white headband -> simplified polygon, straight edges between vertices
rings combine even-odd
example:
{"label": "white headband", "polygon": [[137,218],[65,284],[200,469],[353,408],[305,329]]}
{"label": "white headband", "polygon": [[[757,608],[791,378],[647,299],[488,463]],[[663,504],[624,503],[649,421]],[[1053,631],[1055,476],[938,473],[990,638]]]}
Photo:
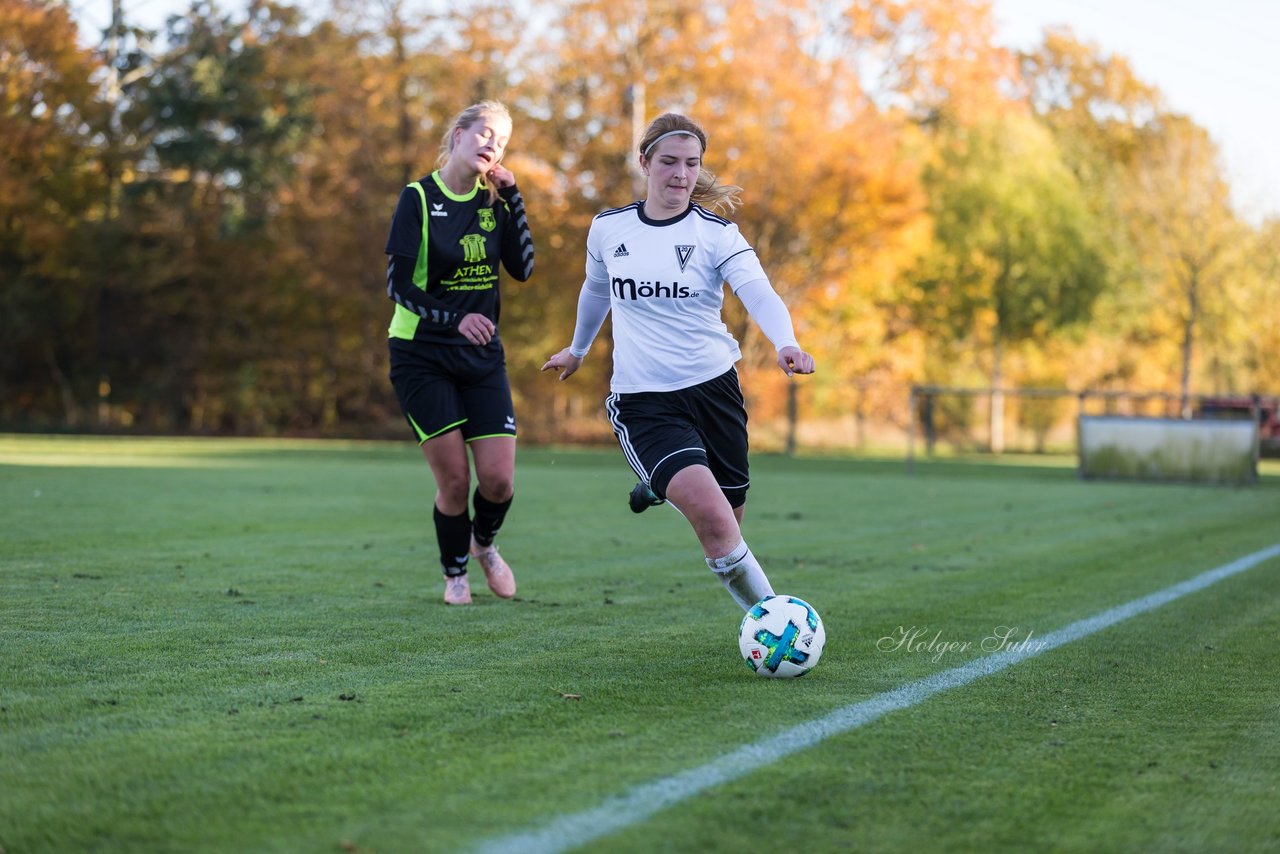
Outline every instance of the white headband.
{"label": "white headband", "polygon": [[[691,131],[682,129],[678,129],[664,133],[659,136],[645,149],[643,153],[646,158],[649,157],[650,153],[657,144],[664,139],[677,135],[687,135],[697,139],[701,145],[701,141],[696,134]],[[705,153],[705,148],[702,149]]]}

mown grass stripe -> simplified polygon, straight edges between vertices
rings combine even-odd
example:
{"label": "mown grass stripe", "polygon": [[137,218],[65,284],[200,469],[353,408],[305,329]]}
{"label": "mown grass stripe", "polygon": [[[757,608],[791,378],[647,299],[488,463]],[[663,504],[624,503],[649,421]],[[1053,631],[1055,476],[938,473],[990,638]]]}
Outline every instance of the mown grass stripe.
{"label": "mown grass stripe", "polygon": [[710,788],[733,780],[832,737],[862,727],[889,713],[918,705],[936,694],[965,685],[1159,607],[1245,571],[1280,554],[1280,542],[1156,592],[1070,624],[1043,637],[930,676],[835,711],[764,740],[749,744],[699,767],[632,788],[594,808],[561,816],[545,826],[484,841],[475,848],[476,854],[549,854],[571,850],[631,826]]}

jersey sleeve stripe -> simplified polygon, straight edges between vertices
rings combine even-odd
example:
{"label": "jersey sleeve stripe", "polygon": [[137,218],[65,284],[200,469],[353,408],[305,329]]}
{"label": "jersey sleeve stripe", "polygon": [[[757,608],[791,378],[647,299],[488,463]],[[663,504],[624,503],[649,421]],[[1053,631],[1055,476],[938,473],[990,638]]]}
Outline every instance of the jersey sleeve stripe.
{"label": "jersey sleeve stripe", "polygon": [[730,221],[715,214],[696,204],[692,206],[695,213],[706,220],[728,226],[732,224]]}
{"label": "jersey sleeve stripe", "polygon": [[754,252],[754,248],[747,247],[727,257],[718,264],[716,265],[716,269],[718,270],[738,255],[747,252]]}
{"label": "jersey sleeve stripe", "polygon": [[638,209],[641,202],[634,202],[630,204],[622,207],[608,209],[597,214],[595,219],[598,219]]}
{"label": "jersey sleeve stripe", "polygon": [[526,281],[530,278],[534,264],[534,248],[522,194],[517,190],[507,202],[508,209],[513,216],[513,222],[518,231],[518,241],[521,248],[521,258],[523,265],[521,280]]}

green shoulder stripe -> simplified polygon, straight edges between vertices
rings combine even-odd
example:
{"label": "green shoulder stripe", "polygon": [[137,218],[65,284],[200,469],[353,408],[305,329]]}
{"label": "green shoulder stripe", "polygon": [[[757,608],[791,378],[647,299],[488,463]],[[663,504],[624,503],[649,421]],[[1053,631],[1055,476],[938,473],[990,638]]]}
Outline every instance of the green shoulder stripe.
{"label": "green shoulder stripe", "polygon": [[[427,202],[424,189],[420,182],[414,181],[408,185],[416,190],[420,198],[423,214],[422,241],[413,275],[413,283],[422,290],[426,290],[428,278],[429,236]],[[420,321],[420,316],[398,304],[394,308],[393,316],[387,336],[411,341],[415,336],[416,329]]]}

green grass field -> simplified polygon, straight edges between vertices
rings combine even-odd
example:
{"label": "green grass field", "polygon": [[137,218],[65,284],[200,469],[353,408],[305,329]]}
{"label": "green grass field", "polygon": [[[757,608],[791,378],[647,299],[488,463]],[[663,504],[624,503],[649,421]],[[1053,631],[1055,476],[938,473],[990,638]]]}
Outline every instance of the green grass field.
{"label": "green grass field", "polygon": [[[666,506],[635,517],[625,506],[632,479],[617,451],[521,449],[515,506],[499,541],[521,584],[515,601],[499,601],[477,582],[473,607],[444,606],[429,513],[433,485],[416,449],[407,444],[0,436],[0,847],[5,852],[455,852],[526,837],[551,823],[707,766],[737,749],[985,655],[981,643],[1005,627],[1035,638],[1280,543],[1280,473],[1272,463],[1257,486],[1237,488],[1079,482],[1067,464],[920,462],[909,476],[900,461],[756,458],[745,533],[778,591],[803,596],[823,614],[829,636],[820,666],[801,681],[757,679],[737,656],[738,608],[702,563],[689,526]],[[1207,588],[714,785],[597,837],[567,834],[558,847],[598,851],[1280,851],[1280,557]],[[883,641],[914,632],[919,644]]]}

